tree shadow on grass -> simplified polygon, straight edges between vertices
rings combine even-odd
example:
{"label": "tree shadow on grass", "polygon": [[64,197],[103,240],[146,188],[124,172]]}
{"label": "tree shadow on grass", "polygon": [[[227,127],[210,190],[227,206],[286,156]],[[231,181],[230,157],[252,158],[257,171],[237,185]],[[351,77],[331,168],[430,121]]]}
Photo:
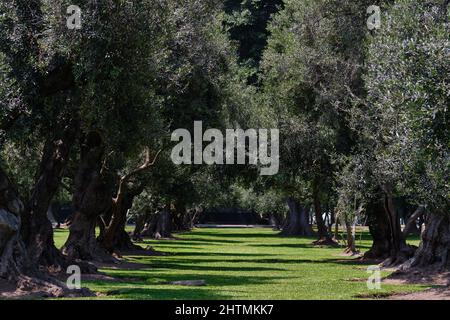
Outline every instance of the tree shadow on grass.
{"label": "tree shadow on grass", "polygon": [[[167,263],[171,263],[172,261],[176,261],[188,263],[213,262],[250,262],[254,261],[258,257],[262,257],[279,256],[276,254],[263,254],[241,253],[225,253],[205,252],[188,251],[184,252],[168,252],[163,256],[147,256],[143,255],[141,256],[137,255],[127,256],[127,258],[131,258],[133,263],[142,264],[146,266],[139,268],[145,268],[155,262],[167,261]],[[121,269],[121,265],[119,264],[113,266],[117,269]],[[220,259],[220,257],[224,257],[224,259]],[[191,257],[189,258],[182,258],[184,257]],[[204,257],[203,259],[198,257]],[[170,260],[166,260],[167,257]],[[206,257],[211,257],[210,259]],[[248,257],[248,259],[244,258]]]}
{"label": "tree shadow on grass", "polygon": [[137,288],[125,288],[107,292],[107,295],[122,299],[157,300],[222,300],[229,299],[230,296],[218,293],[217,290],[211,290],[186,288],[178,289],[171,289]]}
{"label": "tree shadow on grass", "polygon": [[[320,263],[320,260],[298,259],[255,259],[251,260],[247,259],[243,259],[221,260],[216,259],[210,260],[203,259],[201,260],[195,260],[195,263],[225,263],[230,264],[237,263],[260,264],[275,264],[279,265],[288,264],[290,265],[295,264],[316,263]],[[174,263],[186,263],[186,260],[175,260]],[[282,269],[273,267],[272,270],[285,271],[285,269]]]}
{"label": "tree shadow on grass", "polygon": [[177,245],[179,243],[191,243],[189,242],[196,243],[200,243],[215,244],[219,244],[238,243],[244,243],[247,241],[243,240],[235,240],[225,239],[221,240],[215,239],[205,239],[193,238],[189,238],[187,239],[181,239],[177,241]]}
{"label": "tree shadow on grass", "polygon": [[267,271],[284,271],[286,270],[281,268],[261,267],[251,267],[235,266],[237,267],[229,266],[210,266],[202,265],[186,262],[184,264],[172,263],[160,262],[162,263],[153,263],[151,268],[153,270],[157,269],[161,270],[165,269],[176,270],[180,270],[187,271],[185,270],[206,271],[221,271],[225,272],[232,271],[250,272]]}
{"label": "tree shadow on grass", "polygon": [[168,255],[173,255],[174,253],[174,251],[167,251],[170,250],[175,250],[173,249],[180,250],[178,249],[187,250],[202,250],[202,249],[197,247],[191,246],[181,246],[173,245],[157,244],[153,244],[153,246],[157,251],[166,253]]}
{"label": "tree shadow on grass", "polygon": [[[321,263],[324,259],[299,259],[269,258],[272,257],[279,257],[279,254],[272,254],[234,253],[197,252],[178,252],[169,254],[171,260],[164,260],[165,256],[161,259],[147,261],[147,257],[132,257],[136,260],[143,260],[146,265],[154,267],[156,264],[160,265],[177,264],[181,264],[185,265],[190,264],[213,263],[225,263],[229,264],[238,263],[274,264],[282,264],[284,263],[289,264],[312,263]],[[339,261],[344,259],[338,258],[330,260],[334,260]],[[193,258],[186,259],[185,256]],[[219,258],[223,256],[223,260]],[[199,256],[203,257],[205,258],[199,258]]]}
{"label": "tree shadow on grass", "polygon": [[[179,274],[148,274],[135,275],[132,281],[109,282],[105,281],[89,281],[90,285],[95,285],[101,292],[105,292],[107,296],[111,296],[115,298],[126,299],[200,299],[228,299],[231,297],[218,293],[217,288],[211,289],[208,287],[244,286],[259,284],[267,284],[276,281],[281,278],[274,277],[231,275],[218,275],[189,273]],[[185,286],[176,286],[170,283],[177,281],[185,281],[188,280],[205,280],[207,285],[196,288]],[[125,279],[118,273],[117,278]]]}
{"label": "tree shadow on grass", "polygon": [[[246,272],[273,271],[286,271],[283,268],[266,266],[234,266],[231,264],[240,263],[247,263],[251,264],[255,263],[278,264],[286,263],[287,260],[269,259],[186,259],[172,259],[168,260],[160,259],[156,259],[144,260],[149,257],[132,257],[136,261],[142,260],[142,262],[128,262],[139,268],[132,268],[127,265],[107,266],[103,266],[102,271],[115,271],[114,276],[119,275],[121,270],[128,272],[133,270],[151,272],[158,270],[177,270],[210,271],[221,271],[225,272],[229,271],[233,272],[237,271]],[[291,260],[291,263],[311,263],[316,261],[310,260]],[[225,264],[221,266],[201,265],[203,263],[222,263]],[[124,277],[127,277],[124,272]]]}
{"label": "tree shadow on grass", "polygon": [[[197,280],[205,280],[206,284],[205,289],[209,286],[242,286],[262,284],[266,284],[271,283],[281,278],[280,277],[270,276],[247,276],[249,275],[211,274],[184,273],[186,274],[156,274],[155,277],[148,277],[146,284],[157,285],[170,285],[169,283],[174,281]],[[185,288],[187,287],[179,286],[181,288]]]}
{"label": "tree shadow on grass", "polygon": [[[191,260],[180,259],[170,260],[170,264],[174,263],[176,264],[180,263],[186,265],[190,263],[200,264],[203,263],[224,263],[231,264],[235,263],[264,264],[303,264],[307,263],[318,264],[331,264],[350,265],[359,266],[372,265],[375,263],[373,261],[363,260],[359,258],[336,258],[316,259],[318,260],[310,259],[282,259],[284,258],[274,259],[267,258],[261,259],[256,259],[252,258],[246,259],[198,259],[196,258]],[[273,268],[273,270],[278,270],[280,271],[285,269]],[[165,264],[163,261],[161,264]],[[246,269],[243,266],[242,269]],[[255,267],[258,268],[263,268],[261,267]]]}
{"label": "tree shadow on grass", "polygon": [[[344,250],[344,247],[323,246],[314,245],[313,243],[279,243],[277,244],[251,244],[251,246],[260,247],[275,247],[296,248],[307,248],[305,249],[315,248],[313,249],[321,248],[340,249]],[[358,245],[357,248],[360,249],[369,249],[372,247],[369,245]]]}
{"label": "tree shadow on grass", "polygon": [[[278,233],[274,232],[275,233],[246,233],[242,232],[238,233],[223,233],[215,231],[203,231],[203,230],[200,232],[196,231],[192,231],[189,235],[204,237],[225,238],[237,238],[241,239],[241,238],[245,239],[250,238],[279,238]],[[211,240],[205,239],[203,240],[205,241],[209,241]],[[244,242],[248,242],[246,241],[241,241]],[[212,240],[215,241],[217,240]]]}
{"label": "tree shadow on grass", "polygon": [[253,244],[250,246],[259,247],[276,247],[295,248],[316,248],[318,247],[311,243],[293,243],[289,244],[285,243],[282,243],[278,244]]}
{"label": "tree shadow on grass", "polygon": [[260,257],[264,256],[277,255],[275,254],[269,254],[249,253],[231,253],[225,252],[221,253],[211,252],[201,252],[191,251],[187,251],[185,252],[175,252],[170,254],[170,256],[227,256],[234,257],[232,256],[239,257],[246,257],[244,256],[253,257]]}
{"label": "tree shadow on grass", "polygon": [[196,239],[190,238],[188,239],[165,240],[144,239],[146,240],[140,243],[144,243],[148,245],[178,245],[182,246],[189,245],[215,245],[232,244],[243,243],[246,241],[236,240],[219,240],[213,239],[215,240],[205,239]]}
{"label": "tree shadow on grass", "polygon": [[340,258],[329,258],[325,259],[322,259],[315,262],[320,263],[331,264],[329,263],[335,264],[342,265],[361,266],[366,266],[373,265],[375,261],[371,260],[367,260],[359,258],[350,258],[346,259]]}

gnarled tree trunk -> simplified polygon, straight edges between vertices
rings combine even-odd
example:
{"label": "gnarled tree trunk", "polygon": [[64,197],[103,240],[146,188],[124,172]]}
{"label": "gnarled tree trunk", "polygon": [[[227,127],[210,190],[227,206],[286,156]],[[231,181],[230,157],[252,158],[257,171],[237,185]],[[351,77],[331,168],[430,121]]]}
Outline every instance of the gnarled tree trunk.
{"label": "gnarled tree trunk", "polygon": [[384,208],[389,224],[390,235],[389,239],[390,243],[390,255],[383,263],[383,265],[388,266],[397,265],[402,263],[406,261],[411,258],[414,254],[414,248],[406,244],[406,241],[401,230],[400,221],[397,210],[396,210],[392,196],[392,191],[390,185],[384,185]]}
{"label": "gnarled tree trunk", "polygon": [[199,215],[199,210],[195,208],[194,209],[188,210],[184,216],[183,217],[183,225],[185,230],[187,231],[191,231],[194,227]]}
{"label": "gnarled tree trunk", "polygon": [[156,225],[159,217],[159,212],[155,213],[153,213],[148,215],[145,222],[144,227],[141,232],[140,235],[142,237],[153,237],[154,234],[156,229]]}
{"label": "gnarled tree trunk", "polygon": [[0,168],[0,279],[5,279],[11,282],[17,282],[20,276],[30,272],[32,264],[29,261],[27,252],[21,238],[20,232],[21,224],[21,214],[24,208],[23,204],[4,171]]}
{"label": "gnarled tree trunk", "polygon": [[322,215],[322,211],[320,199],[319,199],[317,190],[314,193],[314,207],[315,215],[318,231],[319,240],[314,241],[315,246],[316,245],[330,245],[334,246],[338,245],[332,238],[329,232]]}
{"label": "gnarled tree trunk", "polygon": [[419,247],[412,258],[401,266],[401,269],[418,268],[430,268],[435,269],[438,271],[448,271],[450,268],[450,218],[448,213],[434,214],[436,213],[429,213],[426,217],[425,228],[422,233],[422,240]]}
{"label": "gnarled tree trunk", "polygon": [[116,195],[112,200],[112,204],[111,217],[106,227],[103,231],[98,239],[104,249],[105,248],[109,253],[124,251],[144,250],[141,247],[133,244],[129,235],[125,230],[128,210],[131,208],[134,198],[143,192],[144,188],[141,186],[130,187],[131,179],[153,166],[162,150],[159,150],[151,160],[150,152],[149,148],[145,148],[145,160],[143,164],[123,176],[119,178],[119,183]]}
{"label": "gnarled tree trunk", "polygon": [[307,210],[299,205],[295,199],[290,198],[286,201],[289,207],[289,215],[287,220],[287,224],[284,227],[280,234],[284,236],[307,236],[312,235],[312,231],[311,227],[308,222]]}
{"label": "gnarled tree trunk", "polygon": [[384,207],[383,202],[378,200],[374,200],[369,203],[366,209],[366,212],[369,218],[369,230],[373,240],[372,244],[371,249],[364,254],[364,258],[368,259],[385,260],[390,256],[391,252],[391,232],[389,226],[389,221],[386,215]]}
{"label": "gnarled tree trunk", "polygon": [[175,208],[173,218],[173,231],[180,232],[189,231],[194,228],[194,222],[198,214],[197,209],[188,210],[183,202],[177,201],[175,204]]}
{"label": "gnarled tree trunk", "polygon": [[22,239],[20,231],[21,225],[21,214],[24,210],[24,206],[17,193],[4,171],[0,167],[0,280],[6,281],[16,286],[16,292],[31,293],[40,295],[57,297],[67,295],[90,295],[89,291],[85,289],[81,290],[71,291],[61,282],[52,277],[40,272],[37,265],[29,258],[28,252]]}
{"label": "gnarled tree trunk", "polygon": [[153,233],[153,238],[158,239],[164,238],[166,239],[173,238],[172,233],[172,213],[170,209],[170,205],[166,205],[160,213],[159,211],[157,218],[155,226],[155,230]]}
{"label": "gnarled tree trunk", "polygon": [[172,233],[172,214],[170,209],[170,205],[166,205],[165,207],[161,209],[158,213],[151,215],[141,235],[144,237],[150,237],[156,239],[166,238],[167,239],[173,238]]}
{"label": "gnarled tree trunk", "polygon": [[61,181],[69,156],[70,150],[75,140],[77,134],[78,122],[72,119],[63,130],[62,135],[58,138],[48,140],[45,146],[37,181],[32,191],[31,196],[27,204],[23,217],[24,225],[22,229],[22,235],[28,251],[32,263],[46,267],[50,267],[54,270],[62,271],[67,265],[67,261],[61,253],[55,246],[54,242],[52,225],[47,216],[47,212],[51,202],[61,183]]}
{"label": "gnarled tree trunk", "polygon": [[184,224],[186,221],[187,210],[185,204],[181,201],[175,201],[174,206],[174,211],[172,215],[172,227],[173,231],[177,232],[186,231],[190,230],[188,226]]}
{"label": "gnarled tree trunk", "polygon": [[144,231],[146,227],[147,222],[150,220],[151,216],[150,212],[147,211],[140,214],[140,215],[136,217],[135,227],[132,233],[132,239],[135,241],[142,241]]}
{"label": "gnarled tree trunk", "polygon": [[282,230],[283,225],[285,225],[286,221],[286,219],[284,215],[278,212],[273,212],[269,214],[269,220],[271,224],[272,226],[273,224],[273,230],[278,231]]}
{"label": "gnarled tree trunk", "polygon": [[74,213],[68,238],[62,249],[63,253],[72,259],[108,261],[111,259],[110,255],[100,248],[97,242],[95,231],[96,223],[99,215],[111,209],[111,192],[105,183],[102,174],[102,163],[104,152],[103,142],[99,134],[95,132],[91,132],[85,137],[81,150],[81,157],[79,167],[75,179],[75,188],[72,201],[74,209]]}
{"label": "gnarled tree trunk", "polygon": [[406,238],[401,230],[400,219],[393,200],[389,186],[385,186],[382,200],[378,199],[374,199],[367,207],[367,212],[369,219],[369,229],[373,239],[372,248],[364,254],[364,258],[371,259],[384,260],[383,265],[388,266],[398,265],[406,261],[414,255],[414,248],[406,244]]}
{"label": "gnarled tree trunk", "polygon": [[126,231],[127,214],[129,209],[131,209],[135,197],[142,193],[144,187],[140,187],[133,190],[126,188],[122,189],[123,194],[115,199],[113,202],[111,219],[103,233],[99,238],[99,241],[104,249],[112,253],[117,253],[144,250],[140,246],[133,244],[130,236]]}
{"label": "gnarled tree trunk", "polygon": [[356,217],[354,218],[352,222],[346,217],[345,218],[345,224],[346,228],[347,240],[346,239],[347,244],[346,248],[344,251],[345,253],[353,255],[359,254],[359,252],[357,248],[356,247]]}

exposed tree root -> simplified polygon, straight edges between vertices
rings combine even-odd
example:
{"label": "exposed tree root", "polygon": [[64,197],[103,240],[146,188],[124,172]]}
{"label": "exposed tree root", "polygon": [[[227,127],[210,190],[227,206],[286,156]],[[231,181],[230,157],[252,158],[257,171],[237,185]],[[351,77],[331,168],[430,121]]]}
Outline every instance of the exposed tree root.
{"label": "exposed tree root", "polygon": [[326,246],[339,247],[339,246],[338,242],[334,241],[332,238],[328,237],[324,237],[322,238],[317,240],[313,242],[314,245],[319,246]]}
{"label": "exposed tree root", "polygon": [[422,242],[412,258],[404,261],[404,263],[400,266],[399,270],[435,270],[443,272],[450,271],[450,216],[443,214],[429,214],[426,220],[425,229],[422,234]]}
{"label": "exposed tree root", "polygon": [[[3,297],[17,297],[29,295],[47,297],[76,296],[88,296],[93,294],[88,289],[74,290],[69,290],[65,284],[51,275],[49,266],[52,265],[57,261],[56,271],[62,273],[68,262],[57,250],[48,251],[42,250],[48,248],[45,241],[37,243],[31,252],[38,254],[30,257],[30,251],[26,248],[21,235],[21,214],[24,210],[24,206],[15,189],[6,175],[0,168],[0,295]],[[42,261],[36,257],[47,257],[48,266],[44,264],[42,269],[38,262]],[[55,254],[55,256],[50,256],[42,255],[43,252]],[[87,265],[82,267],[86,269]]]}
{"label": "exposed tree root", "polygon": [[343,254],[344,253],[345,255],[352,256],[360,256],[360,251],[354,248],[348,247],[344,250]]}

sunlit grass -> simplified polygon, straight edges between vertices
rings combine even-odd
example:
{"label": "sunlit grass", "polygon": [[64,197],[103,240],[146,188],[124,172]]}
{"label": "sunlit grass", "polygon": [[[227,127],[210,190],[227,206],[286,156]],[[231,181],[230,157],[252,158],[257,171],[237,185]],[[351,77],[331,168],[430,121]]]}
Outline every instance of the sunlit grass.
{"label": "sunlit grass", "polygon": [[[108,295],[100,297],[108,299],[355,299],[358,295],[377,294],[381,295],[392,292],[409,292],[423,290],[424,286],[382,284],[382,290],[369,290],[366,285],[368,264],[362,264],[350,257],[342,256],[342,248],[321,248],[311,245],[313,238],[286,238],[269,229],[197,229],[191,232],[177,235],[180,240],[144,241],[143,246],[150,245],[159,251],[167,253],[166,256],[126,257],[131,262],[139,263],[137,270],[103,269],[108,275],[115,277],[120,281],[90,281],[82,284],[91,289]],[[207,286],[197,287],[186,287],[165,284],[172,281],[201,279],[207,282]],[[370,249],[371,241],[366,231],[358,235],[358,247],[363,251]],[[54,237],[58,246],[62,245],[67,235],[66,230],[57,230]],[[412,242],[417,245],[419,240],[413,238]],[[384,277],[390,272],[382,272]]]}

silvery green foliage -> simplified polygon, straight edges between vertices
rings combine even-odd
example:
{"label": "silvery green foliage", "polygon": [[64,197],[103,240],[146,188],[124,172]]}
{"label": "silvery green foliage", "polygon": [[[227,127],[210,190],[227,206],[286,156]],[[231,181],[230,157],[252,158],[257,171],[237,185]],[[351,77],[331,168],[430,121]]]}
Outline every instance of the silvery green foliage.
{"label": "silvery green foliage", "polygon": [[372,167],[372,177],[379,186],[385,183],[393,185],[398,194],[410,196],[418,203],[424,203],[434,212],[449,213],[450,190],[448,185],[450,162],[450,126],[448,114],[450,103],[450,46],[448,14],[448,1],[427,1],[399,0],[389,11],[383,22],[383,27],[368,40],[368,51],[367,72],[364,78],[367,91],[367,104],[354,112],[354,125],[361,134],[364,151],[371,155],[372,161],[365,163]]}
{"label": "silvery green foliage", "polygon": [[[130,1],[52,0],[5,0],[0,3],[0,90],[1,100],[0,121],[4,145],[2,157],[14,173],[19,172],[21,177],[28,176],[34,178],[36,167],[34,163],[39,157],[45,141],[51,139],[72,119],[79,119],[80,131],[98,130],[102,133],[109,152],[115,152],[120,161],[122,157],[136,157],[142,150],[143,144],[154,144],[161,135],[161,97],[155,93],[159,89],[157,75],[159,69],[164,68],[167,32],[165,28],[170,11],[165,1]],[[82,8],[82,29],[68,29],[66,9],[73,4]],[[7,150],[18,150],[13,153],[6,153]],[[22,159],[16,163],[15,158]]]}
{"label": "silvery green foliage", "polygon": [[[308,197],[314,187],[323,191],[322,197],[332,200],[336,182],[336,173],[340,171],[342,159],[350,155],[355,143],[349,124],[349,112],[357,100],[364,97],[364,88],[361,76],[364,70],[364,41],[369,31],[367,27],[367,8],[371,5],[381,5],[386,1],[359,1],[307,0],[297,1],[289,0],[284,2],[284,9],[275,15],[269,27],[271,34],[261,65],[264,88],[264,103],[272,107],[272,121],[281,129],[281,170],[288,176],[296,176],[289,182],[297,192],[303,188],[310,189],[303,196]],[[285,178],[284,187],[290,178]]]}

